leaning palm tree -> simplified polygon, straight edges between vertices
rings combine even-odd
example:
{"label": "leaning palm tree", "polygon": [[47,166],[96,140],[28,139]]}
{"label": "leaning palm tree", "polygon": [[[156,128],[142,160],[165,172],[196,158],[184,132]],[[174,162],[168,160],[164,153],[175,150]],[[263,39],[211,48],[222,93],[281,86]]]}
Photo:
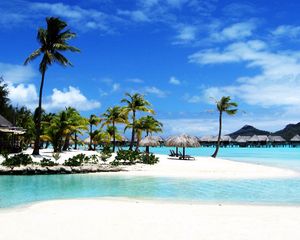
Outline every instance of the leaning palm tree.
{"label": "leaning palm tree", "polygon": [[153,110],[148,107],[152,105],[146,100],[145,100],[144,96],[138,93],[132,94],[127,93],[125,94],[127,98],[122,99],[121,102],[126,104],[128,105],[124,107],[123,110],[124,113],[127,114],[131,113],[132,114],[132,118],[131,127],[132,128],[131,139],[129,149],[130,151],[131,149],[132,151],[134,142],[136,128],[135,130],[136,116],[136,114],[138,111],[151,113],[154,114],[154,110]]}
{"label": "leaning palm tree", "polygon": [[113,146],[113,152],[115,151],[116,143],[116,124],[125,123],[127,123],[127,116],[124,112],[120,106],[115,106],[107,109],[105,113],[103,115],[103,121],[104,121],[103,125],[111,125],[112,127]]}
{"label": "leaning palm tree", "polygon": [[95,115],[93,114],[91,115],[90,116],[90,117],[88,121],[89,122],[90,130],[89,128],[90,141],[89,146],[89,150],[93,150],[92,143],[93,145],[93,138],[95,134],[93,132],[93,128],[94,124],[96,127],[101,121],[101,119]]}
{"label": "leaning palm tree", "polygon": [[58,18],[52,17],[46,19],[47,25],[47,29],[39,28],[37,36],[38,42],[39,40],[40,47],[31,54],[25,61],[25,65],[42,55],[42,59],[39,66],[39,70],[42,76],[41,81],[39,93],[39,104],[37,110],[36,133],[36,137],[34,146],[33,155],[39,155],[39,151],[41,128],[41,122],[42,100],[43,88],[44,84],[46,69],[54,63],[57,63],[63,66],[73,66],[66,57],[60,53],[66,51],[79,52],[80,50],[72,46],[68,45],[67,41],[75,37],[77,35],[69,30],[65,30],[67,24],[63,21]]}
{"label": "leaning palm tree", "polygon": [[222,131],[222,116],[224,112],[229,115],[234,115],[236,114],[238,109],[236,108],[238,105],[237,103],[233,102],[231,102],[231,100],[230,96],[225,97],[224,95],[219,101],[216,101],[217,109],[219,113],[219,130],[217,143],[215,151],[212,155],[212,156],[214,159],[217,155],[219,150],[220,144],[221,135]]}
{"label": "leaning palm tree", "polygon": [[146,133],[146,136],[150,136],[148,135],[154,133],[162,132],[162,130],[163,124],[157,120],[152,116],[146,115],[148,116],[141,117],[140,120],[143,127],[143,129]]}

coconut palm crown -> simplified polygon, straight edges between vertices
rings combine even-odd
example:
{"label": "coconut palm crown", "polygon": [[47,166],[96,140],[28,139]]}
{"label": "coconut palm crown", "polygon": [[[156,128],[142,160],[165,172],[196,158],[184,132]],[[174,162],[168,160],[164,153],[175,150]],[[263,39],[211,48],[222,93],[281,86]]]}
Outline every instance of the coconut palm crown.
{"label": "coconut palm crown", "polygon": [[77,35],[69,30],[65,30],[68,24],[58,18],[52,17],[46,19],[47,25],[47,29],[41,28],[38,29],[37,39],[40,45],[40,47],[33,52],[25,61],[25,65],[37,58],[37,57],[42,56],[42,59],[39,65],[39,70],[42,76],[41,81],[39,93],[39,104],[37,110],[36,132],[36,136],[33,153],[35,155],[39,154],[41,127],[42,96],[45,77],[46,69],[54,63],[57,63],[63,66],[72,65],[70,61],[64,56],[63,56],[61,52],[68,51],[77,52],[81,51],[78,48],[68,45],[67,41],[75,37]]}
{"label": "coconut palm crown", "polygon": [[223,113],[225,113],[229,115],[234,115],[237,113],[238,109],[237,110],[238,104],[234,102],[231,102],[231,97],[229,96],[224,96],[218,101],[216,101],[217,111],[218,109],[219,115],[219,128],[218,139],[215,151],[211,156],[215,158],[217,155],[219,150],[221,137],[222,129],[222,117]]}
{"label": "coconut palm crown", "polygon": [[122,108],[119,106],[115,106],[107,109],[105,113],[103,115],[103,121],[104,121],[103,125],[111,125],[112,134],[113,138],[113,152],[115,151],[116,143],[116,124],[125,123],[123,124],[127,123],[127,116],[124,112]]}
{"label": "coconut palm crown", "polygon": [[129,149],[132,150],[133,148],[135,134],[136,128],[135,130],[136,118],[136,113],[140,111],[141,112],[146,112],[154,114],[154,110],[149,108],[152,105],[146,100],[145,100],[144,96],[138,93],[130,94],[131,93],[127,93],[125,94],[127,98],[122,99],[121,102],[126,104],[127,105],[123,108],[123,112],[126,114],[132,113],[132,117],[131,128],[132,128],[131,139]]}

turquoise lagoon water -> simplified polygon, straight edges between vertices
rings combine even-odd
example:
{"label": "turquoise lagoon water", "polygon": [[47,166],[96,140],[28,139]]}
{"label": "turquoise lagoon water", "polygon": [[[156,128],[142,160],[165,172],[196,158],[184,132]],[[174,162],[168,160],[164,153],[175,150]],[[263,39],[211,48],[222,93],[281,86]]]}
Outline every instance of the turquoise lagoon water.
{"label": "turquoise lagoon water", "polygon": [[[185,201],[192,201],[214,203],[271,204],[290,205],[300,205],[300,178],[248,180],[243,179],[237,180],[214,180],[150,177],[114,176],[105,176],[89,174],[80,174],[78,175],[57,175],[35,176],[0,176],[0,208],[5,208],[44,200],[78,198],[101,197],[123,197],[143,199],[157,199]],[[277,166],[292,169],[300,172],[300,148],[221,148],[219,157],[226,159],[231,159],[237,161],[244,161],[273,166]],[[213,152],[213,148],[198,148],[196,149],[188,149],[186,153],[196,156],[208,156]],[[151,151],[156,153],[167,154],[171,148],[151,148]]]}

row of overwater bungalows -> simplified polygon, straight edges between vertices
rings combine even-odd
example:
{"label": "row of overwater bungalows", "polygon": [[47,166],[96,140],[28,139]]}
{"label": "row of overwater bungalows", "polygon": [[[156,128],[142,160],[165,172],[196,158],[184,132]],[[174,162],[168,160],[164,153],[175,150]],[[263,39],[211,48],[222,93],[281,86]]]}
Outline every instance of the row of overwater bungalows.
{"label": "row of overwater bungalows", "polygon": [[[280,136],[266,135],[254,135],[252,136],[238,136],[235,138],[233,138],[229,136],[222,136],[221,139],[221,146],[226,147],[234,146],[247,147],[267,147],[286,146],[295,147],[300,146],[300,137],[299,135],[295,135],[294,137],[289,140],[287,140]],[[202,146],[215,146],[217,142],[218,138],[217,136],[204,136],[199,138],[199,141]]]}

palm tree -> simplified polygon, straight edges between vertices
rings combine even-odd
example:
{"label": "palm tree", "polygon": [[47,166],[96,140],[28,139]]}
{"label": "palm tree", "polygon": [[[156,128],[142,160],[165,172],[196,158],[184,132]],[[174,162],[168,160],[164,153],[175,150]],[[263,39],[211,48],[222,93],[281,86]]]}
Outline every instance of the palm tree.
{"label": "palm tree", "polygon": [[112,125],[111,131],[112,129],[113,145],[113,152],[115,151],[116,143],[116,124],[123,123],[127,123],[127,115],[125,114],[124,113],[123,109],[119,106],[114,106],[116,107],[111,107],[107,109],[105,113],[103,114],[104,120],[103,118],[104,122],[103,125]]}
{"label": "palm tree", "polygon": [[101,119],[95,115],[93,114],[91,115],[90,116],[90,117],[88,121],[89,122],[90,130],[89,132],[90,138],[89,150],[93,150],[93,146],[92,148],[94,134],[93,133],[93,128],[94,124],[96,127],[101,121]]}
{"label": "palm tree", "polygon": [[[137,140],[136,149],[134,150],[138,151],[139,147],[140,140],[142,139],[143,132],[146,132],[146,136],[149,136],[149,134],[160,132],[162,132],[162,126],[164,125],[151,116],[148,115],[148,116],[141,117],[140,119],[136,120],[134,125],[135,127],[135,132],[136,142]],[[125,127],[125,132],[128,128],[132,128],[133,124],[131,123]],[[146,152],[148,150],[149,150],[147,146]]]}
{"label": "palm tree", "polygon": [[129,150],[132,150],[133,148],[135,133],[136,114],[138,111],[151,113],[154,114],[154,111],[148,107],[152,105],[146,100],[145,100],[144,96],[138,93],[132,94],[126,93],[125,95],[127,98],[122,99],[121,102],[126,104],[128,105],[123,108],[124,113],[128,114],[131,113],[132,115],[132,120],[131,125],[132,129],[131,140],[129,148]]}
{"label": "palm tree", "polygon": [[69,149],[71,136],[74,134],[75,148],[76,150],[77,146],[77,135],[78,133],[82,133],[82,130],[86,130],[88,129],[87,127],[88,123],[86,119],[80,116],[79,112],[74,108],[70,107],[67,107],[66,110],[65,110],[68,123],[66,131],[65,139],[63,149],[65,151]]}
{"label": "palm tree", "polygon": [[219,101],[216,101],[217,109],[219,113],[219,131],[217,145],[215,151],[212,155],[212,156],[214,159],[217,155],[219,150],[220,144],[221,135],[222,129],[222,118],[223,112],[224,112],[229,115],[235,115],[239,109],[235,108],[239,105],[237,103],[233,102],[231,102],[231,100],[230,96],[225,97],[224,95]]}
{"label": "palm tree", "polygon": [[33,155],[39,155],[41,127],[42,98],[43,89],[46,71],[48,67],[55,63],[65,66],[72,65],[66,57],[60,53],[66,51],[79,52],[80,50],[72,46],[68,45],[67,41],[75,37],[77,35],[69,30],[65,30],[67,24],[63,21],[58,18],[51,17],[46,19],[47,25],[47,29],[39,28],[37,36],[38,42],[39,40],[40,47],[31,54],[25,61],[25,65],[42,55],[42,59],[39,66],[39,70],[42,76],[41,81],[39,93],[39,104],[37,110],[36,133],[36,137],[34,146]]}

